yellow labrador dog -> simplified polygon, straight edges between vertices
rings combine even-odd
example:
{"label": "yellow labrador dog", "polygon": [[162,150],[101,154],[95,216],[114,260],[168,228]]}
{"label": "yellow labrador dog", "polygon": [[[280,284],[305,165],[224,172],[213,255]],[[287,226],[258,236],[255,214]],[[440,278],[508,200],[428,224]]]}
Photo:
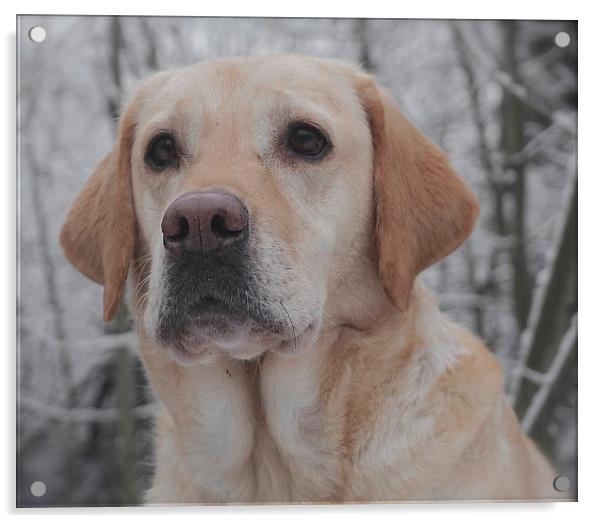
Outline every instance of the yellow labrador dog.
{"label": "yellow labrador dog", "polygon": [[478,210],[476,199],[439,151],[401,114],[392,98],[364,72],[339,62],[299,56],[274,56],[209,61],[156,75],[145,82],[124,111],[116,145],[100,163],[68,214],[60,238],[67,257],[83,274],[104,286],[104,320],[112,319],[126,286],[136,322],[142,360],[163,409],[157,422],[155,475],[146,499],[152,503],[554,499],[553,471],[521,429],[503,394],[501,367],[477,338],[445,317],[416,278],[419,272],[456,249],[471,232]]}

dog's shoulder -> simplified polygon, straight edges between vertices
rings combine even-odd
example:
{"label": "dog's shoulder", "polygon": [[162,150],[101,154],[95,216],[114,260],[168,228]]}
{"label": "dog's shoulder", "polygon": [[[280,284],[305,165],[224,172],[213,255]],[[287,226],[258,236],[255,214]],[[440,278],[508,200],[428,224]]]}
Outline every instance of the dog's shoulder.
{"label": "dog's shoulder", "polygon": [[503,371],[500,363],[481,340],[461,327],[454,325],[453,342],[461,348],[453,363],[437,379],[424,402],[424,409],[435,414],[438,433],[450,436],[455,432],[467,435],[472,430],[476,431],[486,419],[493,417],[497,411],[503,407],[504,400],[503,387]]}

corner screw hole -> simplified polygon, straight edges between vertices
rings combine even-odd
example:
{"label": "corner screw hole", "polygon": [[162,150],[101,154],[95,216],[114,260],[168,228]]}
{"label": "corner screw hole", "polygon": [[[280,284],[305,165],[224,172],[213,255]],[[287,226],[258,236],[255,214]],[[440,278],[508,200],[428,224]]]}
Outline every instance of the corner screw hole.
{"label": "corner screw hole", "polygon": [[39,26],[35,26],[30,29],[28,34],[31,41],[35,43],[41,43],[46,40],[47,34],[45,28]]}
{"label": "corner screw hole", "polygon": [[571,41],[571,37],[570,36],[567,32],[561,31],[556,34],[554,39],[555,43],[558,47],[563,48],[568,47]]}
{"label": "corner screw hole", "polygon": [[45,495],[46,491],[46,486],[44,482],[40,481],[36,481],[31,484],[30,489],[31,494],[35,497],[41,497]]}
{"label": "corner screw hole", "polygon": [[570,480],[565,476],[560,476],[556,477],[553,483],[554,488],[559,492],[565,492],[569,490],[570,486]]}

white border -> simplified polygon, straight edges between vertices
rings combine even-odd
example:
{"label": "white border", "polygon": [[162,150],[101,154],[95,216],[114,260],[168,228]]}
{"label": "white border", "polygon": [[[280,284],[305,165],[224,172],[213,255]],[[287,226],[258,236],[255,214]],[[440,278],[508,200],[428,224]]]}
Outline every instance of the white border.
{"label": "white border", "polygon": [[[95,518],[120,517],[135,514],[152,519],[174,513],[195,518],[219,514],[228,518],[296,520],[343,516],[346,520],[364,521],[367,516],[399,520],[404,517],[427,516],[452,522],[471,520],[506,521],[514,517],[567,522],[568,518],[588,519],[601,511],[595,504],[600,495],[601,397],[600,373],[602,368],[599,317],[601,259],[600,206],[602,172],[599,167],[600,133],[600,75],[599,56],[601,32],[594,2],[506,0],[502,2],[442,1],[399,2],[375,0],[368,2],[331,2],[308,0],[295,5],[285,2],[194,2],[132,3],[110,0],[81,2],[55,0],[51,2],[36,1],[4,2],[0,5],[3,51],[3,80],[0,84],[3,120],[0,139],[5,168],[1,176],[2,214],[6,247],[0,261],[2,265],[0,287],[3,299],[0,314],[0,329],[6,340],[2,348],[4,378],[4,393],[1,401],[5,430],[0,431],[5,460],[0,485],[3,511],[13,515],[17,512],[27,519],[38,513],[61,520],[67,514],[85,514]],[[151,14],[156,15],[331,16],[403,17],[579,19],[579,164],[581,176],[579,186],[579,302],[580,307],[579,406],[579,503],[551,504],[462,504],[362,506],[284,507],[233,507],[162,509],[79,509],[15,510],[15,280],[15,86],[15,18],[16,14]]]}

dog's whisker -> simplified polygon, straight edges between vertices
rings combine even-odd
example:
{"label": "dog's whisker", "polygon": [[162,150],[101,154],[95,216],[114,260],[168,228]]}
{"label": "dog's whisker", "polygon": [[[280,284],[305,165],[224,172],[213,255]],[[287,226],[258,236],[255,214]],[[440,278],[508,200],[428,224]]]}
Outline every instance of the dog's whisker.
{"label": "dog's whisker", "polygon": [[247,289],[244,290],[245,294],[246,302],[247,316],[248,320],[250,317],[250,309],[249,298]]}
{"label": "dog's whisker", "polygon": [[290,315],[286,307],[282,301],[278,299],[279,300],[275,300],[280,304],[284,311],[287,317],[292,331],[293,341],[293,346],[292,348],[293,356],[295,356],[297,347],[297,339],[294,324]]}
{"label": "dog's whisker", "polygon": [[145,209],[160,213],[164,212],[160,209],[158,209],[151,207],[145,206],[141,206]]}
{"label": "dog's whisker", "polygon": [[146,292],[141,295],[138,299],[136,305],[136,314],[137,320],[139,323],[143,315],[147,302],[148,296],[148,292]]}

